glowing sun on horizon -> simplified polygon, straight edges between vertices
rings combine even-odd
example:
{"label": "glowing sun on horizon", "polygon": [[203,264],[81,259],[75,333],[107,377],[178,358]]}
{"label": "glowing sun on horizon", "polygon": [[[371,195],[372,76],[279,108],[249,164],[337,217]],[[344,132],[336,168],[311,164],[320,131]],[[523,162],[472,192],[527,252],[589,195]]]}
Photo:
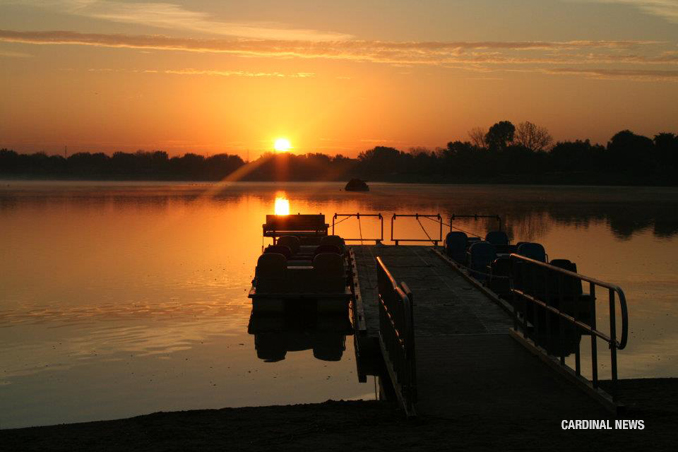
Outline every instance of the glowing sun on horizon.
{"label": "glowing sun on horizon", "polygon": [[285,138],[279,138],[275,140],[274,144],[274,148],[276,152],[281,153],[287,152],[292,148],[291,144],[289,140]]}

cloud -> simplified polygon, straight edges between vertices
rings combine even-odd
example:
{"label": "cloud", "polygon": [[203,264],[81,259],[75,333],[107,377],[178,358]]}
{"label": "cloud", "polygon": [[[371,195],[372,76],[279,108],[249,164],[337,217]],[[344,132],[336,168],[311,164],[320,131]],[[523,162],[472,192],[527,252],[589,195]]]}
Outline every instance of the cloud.
{"label": "cloud", "polygon": [[554,68],[547,69],[543,72],[554,74],[558,74],[581,75],[598,79],[621,79],[643,81],[667,81],[678,82],[678,70],[640,70],[618,69],[591,69],[569,68]]}
{"label": "cloud", "polygon": [[33,55],[25,53],[19,52],[1,50],[0,48],[0,57],[17,58],[29,58],[33,56]]}
{"label": "cloud", "polygon": [[[248,57],[326,59],[387,64],[398,67],[424,65],[478,72],[519,71],[523,72],[558,73],[553,67],[573,66],[588,67],[603,65],[621,72],[604,74],[582,69],[575,73],[586,77],[631,78],[635,80],[647,79],[651,76],[630,72],[641,67],[652,66],[653,70],[675,67],[678,63],[678,53],[671,43],[652,41],[559,41],[413,42],[351,40],[331,41],[191,38],[153,35],[97,34],[63,31],[22,31],[0,30],[0,42],[46,45],[74,45],[147,50],[217,53]],[[202,75],[251,77],[262,76],[271,77],[284,75],[274,72],[252,72],[182,69],[171,73],[186,75]],[[670,73],[665,70],[663,75],[654,74],[655,80],[674,80]],[[284,76],[310,76],[299,73]]]}
{"label": "cloud", "polygon": [[629,5],[637,8],[646,13],[661,17],[673,23],[678,23],[678,1],[674,0],[586,0],[600,3]]}
{"label": "cloud", "polygon": [[24,0],[15,3],[51,9],[72,15],[114,22],[147,26],[164,29],[179,30],[209,34],[259,39],[293,39],[317,41],[349,39],[351,35],[307,29],[290,28],[278,23],[260,22],[229,22],[216,20],[213,16],[207,13],[189,10],[179,5],[163,2],[139,2],[131,3],[108,0]]}
{"label": "cloud", "polygon": [[229,77],[252,77],[259,78],[263,77],[267,78],[271,77],[278,78],[307,78],[314,77],[315,73],[301,72],[288,74],[277,72],[260,72],[238,71],[208,70],[184,69],[178,70],[167,70],[163,71],[149,70],[142,71],[148,73],[154,73],[161,72],[166,74],[183,75],[203,75]]}
{"label": "cloud", "polygon": [[184,75],[196,76],[205,75],[210,76],[233,77],[275,78],[310,78],[315,77],[316,73],[304,72],[288,73],[274,72],[226,71],[228,70],[202,70],[190,68],[183,69],[167,70],[146,69],[142,70],[136,69],[90,68],[86,71],[96,73],[128,73],[161,74]]}
{"label": "cloud", "polygon": [[[611,52],[658,44],[654,41],[569,41],[559,42],[543,41],[435,42],[404,42],[351,40],[339,41],[267,40],[240,39],[234,40],[186,38],[179,38],[156,35],[95,34],[64,31],[22,31],[0,30],[0,41],[36,44],[67,44],[109,47],[179,51],[223,53],[240,55],[339,59],[397,64],[439,64],[464,62],[493,63],[531,62],[535,60],[505,55],[506,52],[547,51],[551,52],[605,50]],[[555,62],[558,56],[554,54],[550,60]]]}

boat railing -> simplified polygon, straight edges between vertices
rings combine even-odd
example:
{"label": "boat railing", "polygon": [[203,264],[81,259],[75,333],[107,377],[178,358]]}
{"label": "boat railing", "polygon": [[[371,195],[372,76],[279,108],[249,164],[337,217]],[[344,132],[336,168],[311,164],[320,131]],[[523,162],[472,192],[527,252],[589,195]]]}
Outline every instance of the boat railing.
{"label": "boat railing", "polygon": [[415,415],[414,405],[417,399],[416,370],[414,335],[413,303],[412,294],[405,283],[397,284],[380,257],[377,257],[378,294],[379,306],[379,338],[383,357],[397,396],[400,403],[408,415]]}
{"label": "boat railing", "polygon": [[[513,273],[511,280],[511,292],[514,297],[514,330],[522,332],[523,338],[528,339],[530,336],[538,340],[540,334],[551,340],[561,341],[559,347],[551,348],[556,350],[558,357],[549,351],[549,346],[541,350],[572,372],[571,366],[567,365],[565,358],[566,324],[578,339],[581,335],[591,335],[591,378],[590,382],[581,375],[581,342],[576,340],[574,376],[579,380],[583,380],[595,390],[599,389],[597,341],[601,340],[608,344],[610,351],[611,387],[612,402],[618,401],[617,386],[618,375],[617,366],[617,350],[625,349],[628,338],[628,312],[625,294],[619,286],[516,254],[511,254]],[[609,332],[602,332],[597,325],[597,294],[596,287],[608,292]],[[621,315],[620,322],[621,337],[617,340],[617,304]],[[588,283],[589,294],[583,294],[581,288],[582,283]],[[522,318],[518,317],[518,312],[522,312]],[[520,299],[522,306],[518,305]]]}
{"label": "boat railing", "polygon": [[[343,214],[335,213],[332,220],[332,235],[335,235],[335,226],[349,219],[355,217],[358,221],[358,223],[360,238],[352,238],[342,237],[345,242],[371,242],[373,241],[378,244],[384,241],[384,220],[381,213],[370,213],[366,214],[362,213],[357,213]],[[373,218],[377,218],[380,222],[380,233],[379,237],[363,237],[361,219],[362,217]]]}
{"label": "boat railing", "polygon": [[[435,214],[421,214],[417,213],[413,214],[398,214],[394,213],[391,219],[391,240],[397,247],[400,242],[431,242],[434,246],[438,246],[438,243],[443,241],[443,221],[442,217],[439,213]],[[395,222],[397,218],[415,218],[419,224],[424,233],[427,237],[426,239],[416,238],[395,237]],[[421,223],[420,219],[428,219],[438,224],[438,235],[433,237],[428,232],[424,225]]]}

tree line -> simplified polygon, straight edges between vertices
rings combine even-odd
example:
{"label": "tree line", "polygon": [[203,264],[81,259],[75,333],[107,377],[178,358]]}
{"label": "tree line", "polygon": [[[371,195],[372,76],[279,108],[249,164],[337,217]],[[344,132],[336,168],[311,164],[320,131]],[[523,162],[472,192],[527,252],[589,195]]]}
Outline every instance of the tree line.
{"label": "tree line", "polygon": [[605,146],[585,140],[553,142],[548,130],[527,121],[514,126],[510,121],[501,121],[486,130],[479,128],[471,129],[468,141],[454,141],[439,149],[414,148],[404,151],[389,147],[379,146],[360,153],[357,158],[311,153],[302,155],[286,154],[265,154],[254,162],[246,163],[238,155],[220,154],[207,157],[192,153],[170,158],[166,152],[160,151],[127,153],[117,152],[110,156],[103,153],[77,153],[67,157],[42,153],[21,154],[5,149],[0,150],[0,177],[11,178],[137,180],[196,180],[215,181],[225,179],[259,181],[300,181],[345,180],[356,176],[371,181],[412,182],[584,184],[662,185],[678,185],[678,135],[671,133],[662,133],[650,138],[626,130],[616,133]]}

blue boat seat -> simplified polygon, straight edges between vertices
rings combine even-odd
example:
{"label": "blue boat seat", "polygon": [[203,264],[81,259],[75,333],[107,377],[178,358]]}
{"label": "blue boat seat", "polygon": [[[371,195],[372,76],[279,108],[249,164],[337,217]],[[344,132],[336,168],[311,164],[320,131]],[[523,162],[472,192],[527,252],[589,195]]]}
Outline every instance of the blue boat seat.
{"label": "blue boat seat", "polygon": [[493,245],[498,246],[506,246],[510,244],[509,239],[507,234],[503,231],[491,231],[486,234],[485,240]]}
{"label": "blue boat seat", "polygon": [[521,255],[529,258],[535,260],[542,262],[547,262],[546,253],[544,248],[541,244],[537,243],[527,242],[519,244],[517,252]]}
{"label": "blue boat seat", "polygon": [[486,279],[490,270],[489,268],[491,264],[496,258],[496,249],[491,243],[484,241],[479,241],[470,246],[468,253],[468,266],[470,267],[472,275],[477,279],[483,281]]}
{"label": "blue boat seat", "polygon": [[462,263],[466,263],[466,256],[468,241],[468,236],[463,232],[457,231],[453,231],[448,233],[445,240],[445,246],[447,255],[457,262]]}
{"label": "blue boat seat", "polygon": [[513,263],[509,257],[505,256],[503,257],[499,257],[491,263],[491,276],[488,282],[488,287],[502,297],[510,297],[510,280],[512,272]]}

